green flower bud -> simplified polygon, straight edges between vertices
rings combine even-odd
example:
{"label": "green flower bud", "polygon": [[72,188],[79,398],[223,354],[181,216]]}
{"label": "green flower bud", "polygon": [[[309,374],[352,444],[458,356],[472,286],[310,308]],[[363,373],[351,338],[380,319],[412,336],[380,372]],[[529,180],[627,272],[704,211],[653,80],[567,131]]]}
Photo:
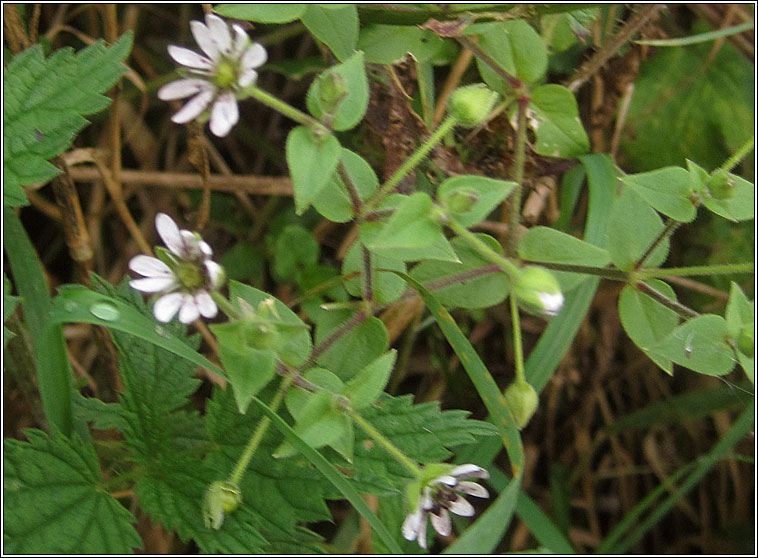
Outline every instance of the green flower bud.
{"label": "green flower bud", "polygon": [[742,353],[749,357],[753,357],[754,353],[754,324],[750,324],[743,327],[740,331],[737,341],[737,347]]}
{"label": "green flower bud", "polygon": [[447,193],[440,201],[449,212],[453,214],[462,214],[467,212],[479,199],[479,194],[474,188],[462,187]]}
{"label": "green flower bud", "polygon": [[505,391],[505,397],[506,403],[517,423],[519,429],[524,428],[528,423],[534,414],[538,406],[538,395],[532,386],[526,382],[513,382]]}
{"label": "green flower bud", "polygon": [[541,267],[531,266],[521,270],[513,289],[513,293],[522,309],[530,313],[543,317],[551,317],[557,315],[563,305],[564,299],[558,282],[549,271]]}
{"label": "green flower bud", "polygon": [[228,514],[236,510],[242,501],[242,495],[241,491],[237,485],[229,481],[217,481],[211,484],[205,496],[203,507],[203,513],[205,525],[209,528],[218,529],[222,526],[225,514]]}
{"label": "green flower bud", "polygon": [[448,101],[448,109],[450,114],[458,119],[460,125],[469,127],[473,127],[482,123],[489,114],[493,107],[498,96],[498,94],[490,90],[483,84],[475,84],[459,88],[453,92]]}
{"label": "green flower bud", "polygon": [[276,345],[280,338],[280,333],[274,324],[263,323],[248,324],[245,333],[245,340],[250,347],[263,350],[270,349]]}
{"label": "green flower bud", "polygon": [[729,199],[733,197],[736,189],[736,184],[733,177],[724,169],[720,169],[713,173],[707,183],[708,189],[712,198],[717,199]]}
{"label": "green flower bud", "polygon": [[331,70],[325,73],[320,76],[318,85],[319,89],[319,104],[322,111],[327,114],[334,114],[345,97],[347,90],[347,83],[343,75],[339,72]]}

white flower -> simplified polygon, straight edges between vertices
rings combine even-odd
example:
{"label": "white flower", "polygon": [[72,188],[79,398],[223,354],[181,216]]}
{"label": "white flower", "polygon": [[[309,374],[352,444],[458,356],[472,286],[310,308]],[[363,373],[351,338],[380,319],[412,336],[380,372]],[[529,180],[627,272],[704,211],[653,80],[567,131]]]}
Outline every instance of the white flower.
{"label": "white flower", "polygon": [[164,259],[141,255],[136,256],[129,261],[129,269],[145,277],[130,281],[130,287],[140,291],[150,293],[163,293],[154,304],[153,312],[157,321],[168,322],[179,312],[179,321],[186,324],[195,320],[201,315],[207,318],[212,318],[216,316],[218,308],[209,292],[220,287],[224,279],[224,269],[217,263],[211,260],[212,252],[210,247],[198,234],[185,230],[180,230],[174,221],[166,214],[160,213],[156,217],[156,229],[169,250],[157,248]]}
{"label": "white flower", "polygon": [[210,112],[210,131],[218,137],[226,136],[239,119],[236,94],[255,82],[258,74],[255,70],[267,61],[267,53],[263,46],[250,40],[244,30],[237,25],[228,26],[218,15],[206,14],[204,23],[197,21],[190,21],[192,34],[206,56],[179,46],[169,45],[168,52],[176,62],[186,67],[189,77],[170,82],[157,91],[161,100],[175,100],[193,96],[172,118],[173,123],[182,124],[197,118],[212,105]]}
{"label": "white flower", "polygon": [[427,483],[421,490],[416,507],[406,518],[402,526],[402,533],[405,539],[411,541],[416,539],[422,548],[427,549],[426,533],[427,527],[427,515],[430,515],[432,526],[442,536],[447,536],[451,533],[452,525],[449,512],[462,516],[472,516],[475,511],[473,507],[460,493],[482,498],[490,497],[488,491],[477,483],[461,479],[475,478],[484,479],[489,478],[489,473],[484,469],[473,464],[466,464],[455,467]]}

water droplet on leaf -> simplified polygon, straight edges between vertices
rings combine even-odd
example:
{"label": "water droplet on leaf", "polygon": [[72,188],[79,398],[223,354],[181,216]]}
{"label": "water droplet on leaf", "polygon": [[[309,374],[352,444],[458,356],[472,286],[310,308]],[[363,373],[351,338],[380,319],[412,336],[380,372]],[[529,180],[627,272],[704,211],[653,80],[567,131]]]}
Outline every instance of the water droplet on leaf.
{"label": "water droplet on leaf", "polygon": [[101,302],[90,306],[90,312],[97,318],[107,321],[114,321],[120,317],[120,313],[114,304],[107,302]]}

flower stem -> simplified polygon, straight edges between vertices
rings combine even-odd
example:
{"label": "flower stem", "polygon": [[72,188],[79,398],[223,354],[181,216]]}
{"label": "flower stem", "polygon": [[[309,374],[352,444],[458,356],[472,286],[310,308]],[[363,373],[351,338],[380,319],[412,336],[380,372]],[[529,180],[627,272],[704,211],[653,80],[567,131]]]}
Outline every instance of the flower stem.
{"label": "flower stem", "polygon": [[516,257],[519,238],[519,230],[525,159],[526,137],[527,133],[526,126],[526,115],[527,105],[529,101],[528,97],[522,97],[518,99],[518,115],[516,135],[516,143],[514,157],[513,179],[516,183],[514,190],[510,195],[509,204],[509,217],[508,238],[506,248],[506,253],[511,257]]}
{"label": "flower stem", "polygon": [[451,219],[445,223],[451,230],[461,237],[481,255],[489,261],[497,265],[508,274],[511,281],[515,281],[518,271],[517,266],[508,259],[491,248],[466,228]]}
{"label": "flower stem", "polygon": [[414,476],[419,477],[421,473],[421,468],[413,461],[409,458],[369,422],[349,406],[345,406],[342,410],[374,440],[379,444],[411,472]]}
{"label": "flower stem", "polygon": [[426,156],[457,123],[458,119],[451,115],[446,118],[442,123],[427,140],[424,144],[420,146],[380,188],[372,197],[361,209],[360,216],[364,217],[374,210],[379,204],[395,187],[405,176],[409,172],[417,166]]}
{"label": "flower stem", "polygon": [[744,263],[714,265],[696,266],[669,268],[650,268],[637,270],[634,275],[641,280],[653,278],[672,276],[693,276],[704,275],[731,274],[750,273],[754,272],[755,262],[742,262]]}
{"label": "flower stem", "polygon": [[[237,486],[241,480],[248,465],[260,443],[270,424],[270,418],[264,415],[261,419],[256,429],[253,433],[234,469],[228,480]],[[292,381],[292,376],[285,376],[282,380],[279,388],[269,405],[272,410],[276,411],[281,403],[283,397]]]}
{"label": "flower stem", "polygon": [[755,139],[753,135],[730,157],[717,170],[731,171],[753,148]]}
{"label": "flower stem", "polygon": [[218,291],[213,291],[211,295],[213,299],[227,316],[234,319],[239,319],[241,316],[238,310],[233,306],[231,302],[227,299]]}
{"label": "flower stem", "polygon": [[318,135],[322,136],[331,134],[330,130],[320,122],[311,116],[301,111],[257,87],[253,86],[246,90],[252,97],[298,123],[311,128]]}
{"label": "flower stem", "polygon": [[524,364],[523,353],[522,338],[518,305],[515,296],[510,296],[510,305],[513,328],[513,334],[515,358],[515,364],[516,382],[521,383],[525,382]]}

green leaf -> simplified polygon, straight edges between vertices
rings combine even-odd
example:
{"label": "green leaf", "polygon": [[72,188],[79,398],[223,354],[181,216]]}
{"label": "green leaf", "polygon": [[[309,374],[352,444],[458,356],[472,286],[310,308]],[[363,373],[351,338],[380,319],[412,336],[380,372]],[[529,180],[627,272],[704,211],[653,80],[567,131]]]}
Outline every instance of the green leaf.
{"label": "green leaf", "polygon": [[[352,423],[349,417],[332,405],[334,395],[328,391],[324,390],[308,394],[306,403],[300,408],[293,429],[300,438],[311,447],[316,448],[331,444],[348,434],[352,435]],[[286,440],[273,454],[275,458],[283,458],[295,455],[298,451]]]}
{"label": "green leaf", "polygon": [[373,403],[383,391],[388,381],[398,353],[393,349],[366,366],[353,378],[346,385],[343,393],[350,401],[352,406],[355,410],[359,410]]}
{"label": "green leaf", "polygon": [[721,316],[706,314],[692,319],[673,330],[668,336],[652,347],[652,350],[680,365],[700,373],[719,376],[729,373],[734,366],[735,360],[734,352],[726,342],[727,336],[727,328],[726,321]]}
{"label": "green leaf", "polygon": [[[405,282],[398,276],[390,272],[380,270],[392,270],[405,272],[407,268],[403,261],[392,257],[370,254],[373,272],[373,290],[376,301],[382,303],[389,303],[398,299],[406,289]],[[357,271],[362,273],[363,263],[362,246],[360,242],[355,242],[348,251],[343,261],[341,274],[346,275]],[[362,296],[362,276],[344,282],[345,289],[352,295],[358,297]]]}
{"label": "green leaf", "polygon": [[[472,308],[484,308],[496,305],[506,298],[510,290],[510,283],[506,274],[496,267],[487,272],[482,268],[492,268],[490,262],[486,260],[463,239],[456,236],[451,243],[461,263],[453,263],[430,261],[421,262],[411,270],[410,276],[433,292],[439,301],[447,307]],[[476,233],[477,237],[498,253],[502,252],[502,248],[497,240],[490,236],[482,233]]]}
{"label": "green leaf", "polygon": [[252,282],[256,284],[260,283],[263,275],[264,261],[264,250],[258,245],[245,241],[241,241],[236,243],[228,250],[224,253],[219,262],[223,267],[229,279],[248,282]]}
{"label": "green leaf", "polygon": [[746,354],[740,347],[740,338],[744,328],[749,328],[755,324],[754,301],[749,301],[738,285],[732,281],[729,300],[727,304],[725,316],[728,334],[731,339],[733,344],[739,348],[735,352],[739,361],[749,380],[754,383],[755,361],[754,354],[754,348],[751,355]]}
{"label": "green leaf", "polygon": [[311,232],[301,225],[297,224],[289,224],[276,237],[273,248],[273,271],[282,282],[294,282],[297,271],[317,263],[320,255],[320,248],[318,243]]}
{"label": "green leaf", "polygon": [[536,135],[535,150],[538,154],[553,157],[572,158],[589,152],[589,141],[579,116],[576,100],[573,94],[565,87],[555,84],[549,84],[538,87],[532,92],[529,106],[534,112],[533,118],[530,123]]}
{"label": "green leaf", "polygon": [[[354,208],[346,187],[339,173],[332,174],[326,185],[312,202],[315,209],[322,215],[331,221],[341,223],[351,221],[354,216]],[[375,173],[369,164],[359,155],[347,149],[341,148],[341,162],[344,166],[354,186],[361,201],[368,200],[378,187],[378,180]]]}
{"label": "green leaf", "polygon": [[133,515],[102,487],[103,480],[95,450],[77,436],[67,438],[60,434],[50,437],[41,431],[29,429],[24,432],[29,442],[7,439],[4,443],[4,551],[13,554],[94,554],[99,555],[132,553],[134,549],[142,547],[142,541],[131,523],[137,522]]}
{"label": "green leaf", "polygon": [[697,210],[691,199],[692,191],[690,181],[690,172],[680,167],[668,167],[649,172],[629,175],[620,178],[622,182],[636,191],[654,208],[661,213],[678,221],[687,222],[694,220]]}
{"label": "green leaf", "polygon": [[449,210],[457,222],[466,228],[477,224],[486,218],[494,208],[502,202],[512,191],[516,186],[516,182],[499,180],[481,176],[469,175],[461,175],[444,180],[438,188],[437,197],[444,203],[457,195],[465,195],[473,193],[475,200],[463,212],[457,212],[448,205]]}
{"label": "green leaf", "polygon": [[339,162],[340,150],[339,141],[332,135],[328,135],[322,138],[317,138],[311,129],[304,126],[298,126],[289,133],[286,144],[286,160],[292,178],[297,214],[302,214],[310,205],[327,183]]}
{"label": "green leaf", "polygon": [[343,131],[355,127],[362,119],[368,106],[369,97],[368,82],[364,62],[364,53],[356,52],[343,63],[326,70],[323,74],[315,79],[308,91],[306,100],[309,111],[320,120],[324,114],[320,105],[319,99],[321,94],[321,77],[332,72],[340,75],[344,81],[344,97],[339,103],[331,121],[331,127],[336,131]]}
{"label": "green leaf", "polygon": [[214,12],[226,17],[263,23],[286,23],[300,18],[307,8],[306,4],[219,4],[214,7]]}
{"label": "green leaf", "polygon": [[[481,33],[479,47],[510,75],[528,83],[538,82],[543,76],[547,68],[547,49],[541,37],[526,21],[518,19],[496,23],[478,24],[469,26],[466,30],[465,34],[476,34]],[[480,73],[487,84],[493,89],[504,94],[507,89],[505,81],[481,60],[477,58],[477,63]]]}
{"label": "green leaf", "polygon": [[316,38],[326,44],[340,61],[344,61],[352,55],[357,45],[359,24],[357,9],[355,5],[345,5],[338,7],[325,7],[315,4],[309,4],[301,17],[303,23]]}
{"label": "green leaf", "polygon": [[[7,276],[3,272],[3,323],[7,322],[7,321],[13,313],[18,303],[22,299],[19,297],[13,296],[9,293],[12,291],[12,286]],[[5,348],[7,341],[15,335],[8,329],[4,325],[3,330],[3,348]]]}
{"label": "green leaf", "polygon": [[[608,229],[607,247],[613,262],[619,269],[630,271],[664,229],[664,225],[659,215],[636,191],[630,188],[625,188],[621,195],[616,199],[611,210],[610,221],[614,225]],[[646,266],[654,267],[663,263],[668,255],[669,247],[669,239],[665,238],[645,261]]]}
{"label": "green leaf", "polygon": [[74,137],[89,122],[82,116],[96,113],[108,106],[111,100],[103,95],[127,69],[122,63],[132,47],[132,34],[128,33],[108,48],[102,40],[74,54],[71,48],[59,49],[45,59],[41,45],[35,45],[15,56],[4,70],[3,96],[4,100],[3,184],[4,204],[18,206],[29,204],[21,186],[47,181],[61,172],[47,160],[60,154],[69,147]]}
{"label": "green leaf", "polygon": [[[660,367],[669,374],[673,373],[672,363],[670,359],[664,357],[651,350],[659,341],[671,333],[678,326],[679,318],[676,312],[627,284],[621,291],[618,304],[620,320],[625,330],[634,343]],[[662,281],[654,280],[647,282],[650,286],[668,298],[675,301],[676,297],[672,288]]]}
{"label": "green leaf", "polygon": [[707,197],[703,198],[703,204],[707,209],[716,214],[732,221],[744,221],[754,219],[755,202],[755,188],[752,183],[736,175],[729,173],[729,177],[734,183],[736,187],[732,197],[724,199],[718,199]]}
{"label": "green leaf", "polygon": [[364,51],[367,63],[386,64],[393,64],[401,60],[408,52],[419,62],[424,62],[433,58],[440,51],[445,41],[430,30],[423,30],[413,26],[386,25],[376,24],[367,26],[361,29],[357,47]]}
{"label": "green leaf", "polygon": [[[366,319],[342,335],[325,351],[318,358],[318,363],[344,380],[350,379],[371,362],[387,351],[389,343],[389,336],[386,328],[380,319],[372,316]],[[349,320],[354,320],[356,315],[350,316],[350,312],[336,311],[331,311],[324,314],[323,318],[317,323],[315,337],[316,343],[322,343],[325,339],[333,334]]]}

